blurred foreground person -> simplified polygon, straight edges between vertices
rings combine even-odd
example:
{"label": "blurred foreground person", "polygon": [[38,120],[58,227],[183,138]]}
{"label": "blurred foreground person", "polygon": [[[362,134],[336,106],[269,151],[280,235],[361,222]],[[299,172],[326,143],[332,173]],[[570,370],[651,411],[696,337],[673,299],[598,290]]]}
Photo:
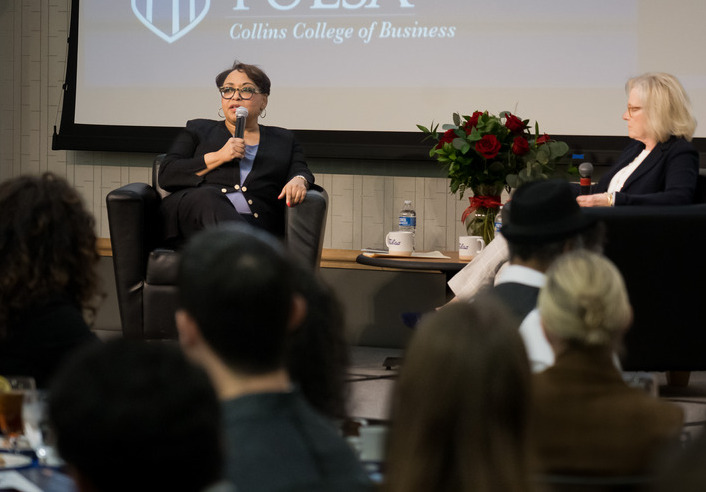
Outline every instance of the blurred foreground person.
{"label": "blurred foreground person", "polygon": [[222,224],[195,236],[187,245],[182,256],[179,277],[179,306],[176,316],[180,344],[188,357],[206,369],[216,388],[222,404],[227,452],[226,464],[227,476],[241,492],[258,492],[300,490],[369,490],[370,483],[353,451],[330,421],[313,409],[292,383],[286,364],[289,333],[300,326],[307,314],[307,301],[296,290],[292,267],[274,236],[244,225]]}
{"label": "blurred foreground person", "polygon": [[98,280],[95,268],[99,259],[97,251],[93,216],[86,210],[78,193],[62,178],[51,173],[46,173],[41,176],[22,176],[0,183],[0,374],[24,375],[33,377],[39,387],[45,387],[61,362],[69,353],[82,344],[98,340],[89,327],[83,315],[94,315],[94,304],[98,297]]}
{"label": "blurred foreground person", "polygon": [[702,433],[693,441],[685,444],[685,449],[675,455],[673,460],[667,460],[665,465],[658,472],[650,492],[701,492],[706,490],[706,456],[706,434]]}
{"label": "blurred foreground person", "polygon": [[517,323],[498,300],[492,297],[481,296],[471,304],[453,303],[425,317],[420,323],[407,349],[394,395],[386,465],[385,492],[504,492],[529,490],[527,442],[527,418],[530,389],[530,371],[523,343],[516,329]]}
{"label": "blurred foreground person", "polygon": [[188,362],[179,349],[172,345],[117,340],[81,349],[59,372],[51,388],[49,402],[49,417],[56,431],[59,454],[66,462],[80,492],[168,491],[203,492],[215,483],[218,490],[233,490],[219,484],[222,467],[222,449],[220,439],[220,409],[216,395],[206,374]]}
{"label": "blurred foreground person", "polygon": [[290,333],[286,358],[288,371],[293,382],[298,385],[303,395],[314,408],[331,419],[339,420],[347,418],[346,401],[348,387],[345,382],[350,359],[349,348],[345,338],[345,320],[343,307],[333,291],[310,268],[298,267],[295,277],[295,290],[307,300],[307,312],[302,324]]}
{"label": "blurred foreground person", "polygon": [[539,471],[550,473],[570,473],[588,475],[625,475],[649,473],[659,457],[677,443],[683,425],[683,412],[678,406],[655,398],[641,389],[628,387],[615,365],[613,356],[632,320],[632,313],[623,279],[615,266],[607,259],[597,254],[583,250],[568,253],[559,258],[548,271],[546,283],[539,295],[538,304],[543,327],[557,357],[554,366],[535,376],[534,383],[532,433],[537,452]]}

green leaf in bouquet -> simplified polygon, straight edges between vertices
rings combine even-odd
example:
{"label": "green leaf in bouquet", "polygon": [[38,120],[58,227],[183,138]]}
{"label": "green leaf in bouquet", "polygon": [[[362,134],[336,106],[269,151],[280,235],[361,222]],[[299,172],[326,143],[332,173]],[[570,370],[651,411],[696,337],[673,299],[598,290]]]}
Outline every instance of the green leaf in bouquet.
{"label": "green leaf in bouquet", "polygon": [[502,162],[496,161],[495,161],[489,165],[488,170],[495,173],[502,173],[505,168]]}
{"label": "green leaf in bouquet", "polygon": [[537,150],[536,157],[536,161],[544,165],[548,165],[550,158],[550,151],[548,145],[541,145]]}
{"label": "green leaf in bouquet", "polygon": [[567,154],[569,150],[569,146],[565,142],[557,141],[551,141],[544,145],[549,148],[550,156],[553,159],[557,159],[562,157]]}
{"label": "green leaf in bouquet", "polygon": [[511,188],[515,188],[519,187],[520,183],[520,181],[517,174],[508,174],[506,177],[506,181],[507,185]]}
{"label": "green leaf in bouquet", "polygon": [[482,134],[481,131],[479,131],[478,127],[475,127],[467,137],[467,138],[469,142],[474,142],[478,141],[482,138]]}

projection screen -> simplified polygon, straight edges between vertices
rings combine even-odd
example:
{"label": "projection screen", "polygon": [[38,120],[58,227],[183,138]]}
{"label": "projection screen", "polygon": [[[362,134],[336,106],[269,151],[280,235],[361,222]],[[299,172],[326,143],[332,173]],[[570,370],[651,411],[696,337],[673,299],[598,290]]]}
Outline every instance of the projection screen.
{"label": "projection screen", "polygon": [[[656,0],[492,0],[125,0],[118,2],[74,0],[74,19],[77,32],[75,80],[68,89],[75,92],[75,101],[64,102],[62,126],[126,128],[180,128],[190,118],[217,118],[220,101],[213,77],[236,60],[260,66],[273,80],[265,123],[300,130],[348,132],[417,132],[416,123],[449,122],[452,111],[469,114],[475,110],[510,111],[540,124],[540,129],[554,135],[624,136],[627,128],[621,118],[626,102],[624,83],[629,77],[648,71],[668,71],[679,77],[690,95],[699,121],[706,117],[706,60],[686,55],[693,46],[706,46],[706,31],[698,25],[706,15],[706,6],[698,0],[667,2]],[[697,129],[697,137],[706,136],[706,124]]]}

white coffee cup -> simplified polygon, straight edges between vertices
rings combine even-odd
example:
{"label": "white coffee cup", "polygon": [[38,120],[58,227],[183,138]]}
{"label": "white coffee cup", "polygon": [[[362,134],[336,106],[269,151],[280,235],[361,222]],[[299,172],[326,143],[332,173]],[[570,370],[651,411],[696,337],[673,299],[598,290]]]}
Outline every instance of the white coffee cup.
{"label": "white coffee cup", "polygon": [[365,462],[380,462],[384,461],[385,450],[385,446],[388,430],[387,426],[379,425],[370,425],[368,426],[362,426],[359,431],[361,448],[360,459]]}
{"label": "white coffee cup", "polygon": [[386,244],[390,254],[406,256],[411,256],[414,248],[414,233],[407,231],[394,231],[388,233],[386,236]]}
{"label": "white coffee cup", "polygon": [[485,242],[481,236],[459,236],[459,259],[466,260],[470,260],[481,251],[482,251],[485,246]]}

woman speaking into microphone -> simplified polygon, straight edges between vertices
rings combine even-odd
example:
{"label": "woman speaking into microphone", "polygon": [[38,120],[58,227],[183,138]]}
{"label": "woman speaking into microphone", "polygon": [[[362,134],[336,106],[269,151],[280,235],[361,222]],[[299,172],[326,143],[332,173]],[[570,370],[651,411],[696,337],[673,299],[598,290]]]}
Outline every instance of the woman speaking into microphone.
{"label": "woman speaking into microphone", "polygon": [[286,206],[295,206],[303,201],[314,178],[306,163],[303,152],[291,131],[279,127],[259,125],[259,118],[264,117],[270,91],[270,79],[260,68],[235,61],[232,67],[218,74],[215,81],[220,94],[223,120],[197,119],[188,121],[185,129],[177,136],[159,169],[158,181],[160,186],[170,193],[163,201],[161,206],[165,221],[165,237],[169,241],[177,244],[212,224],[228,221],[245,221],[283,238]]}

